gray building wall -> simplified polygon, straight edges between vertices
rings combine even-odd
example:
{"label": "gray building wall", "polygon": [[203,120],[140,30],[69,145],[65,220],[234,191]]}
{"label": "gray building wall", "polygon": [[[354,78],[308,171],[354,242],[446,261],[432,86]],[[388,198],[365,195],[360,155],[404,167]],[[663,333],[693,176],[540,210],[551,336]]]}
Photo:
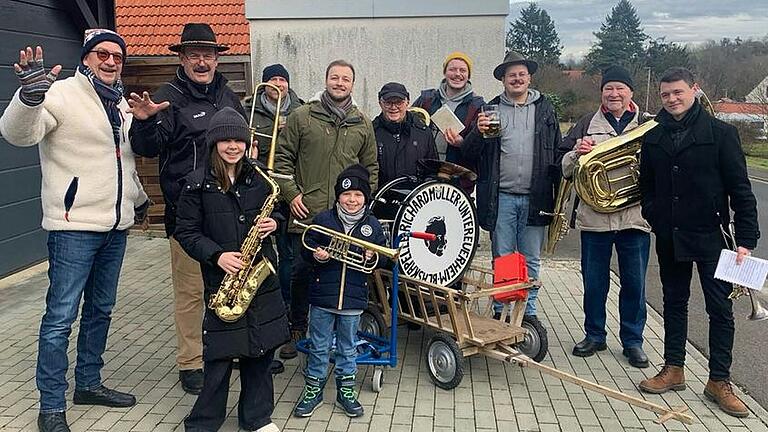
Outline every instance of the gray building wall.
{"label": "gray building wall", "polygon": [[[0,277],[45,259],[47,255],[46,234],[41,228],[42,211],[40,201],[40,191],[41,177],[37,147],[19,148],[10,145],[0,137]],[[43,45],[46,66],[61,64],[65,67],[60,78],[72,76],[80,51],[82,34],[73,20],[65,2],[57,0],[3,0],[0,9],[0,114],[4,111],[19,85],[13,70],[13,63],[18,61],[19,49],[29,45]]]}
{"label": "gray building wall", "polygon": [[291,74],[291,87],[305,100],[324,88],[325,68],[330,61],[341,58],[351,62],[356,68],[356,80],[353,96],[361,108],[372,117],[379,113],[377,94],[383,83],[398,80],[407,86],[413,102],[423,89],[436,87],[442,78],[442,61],[447,54],[457,50],[467,52],[474,62],[471,80],[476,93],[488,99],[501,92],[501,84],[491,76],[493,68],[502,60],[504,53],[504,28],[509,6],[507,0],[494,0],[463,4],[429,0],[417,2],[369,0],[365,1],[335,0],[321,2],[302,0],[246,0],[246,16],[250,21],[252,61],[255,79],[259,79],[264,66],[274,63],[283,63]]}

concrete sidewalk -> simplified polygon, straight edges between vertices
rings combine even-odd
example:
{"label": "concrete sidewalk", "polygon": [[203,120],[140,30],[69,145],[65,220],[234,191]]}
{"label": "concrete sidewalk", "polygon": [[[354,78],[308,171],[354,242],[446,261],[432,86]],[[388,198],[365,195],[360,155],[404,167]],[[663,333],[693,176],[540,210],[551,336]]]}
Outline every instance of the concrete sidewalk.
{"label": "concrete sidewalk", "polygon": [[[296,359],[286,363],[286,372],[275,377],[275,424],[286,430],[327,431],[568,431],[629,430],[768,431],[768,413],[751,398],[738,393],[754,412],[747,419],[737,419],[723,414],[701,394],[707,378],[707,360],[689,344],[686,371],[689,387],[686,391],[658,396],[641,394],[634,385],[644,378],[655,374],[662,363],[662,319],[649,307],[645,348],[653,366],[642,371],[629,366],[622,355],[618,336],[617,287],[610,292],[608,314],[608,350],[586,360],[570,355],[573,344],[582,339],[581,279],[578,263],[569,261],[546,261],[542,271],[544,287],[539,296],[541,317],[549,331],[549,354],[543,363],[587,379],[666,406],[688,406],[697,423],[688,426],[672,420],[662,426],[654,423],[655,414],[557,380],[530,369],[525,369],[477,356],[467,359],[464,379],[459,387],[450,392],[436,388],[429,379],[424,357],[431,331],[410,331],[400,326],[400,356],[398,368],[386,370],[384,389],[378,395],[370,390],[371,367],[360,370],[360,398],[367,411],[363,418],[351,419],[327,402],[308,420],[290,417],[303,383]],[[66,412],[73,431],[153,431],[184,430],[179,426],[195,399],[181,390],[175,365],[175,342],[168,244],[166,240],[131,236],[121,278],[118,303],[113,315],[103,375],[106,385],[136,394],[139,404],[129,409],[110,409],[103,407],[71,406]],[[45,272],[16,279],[11,287],[0,288],[0,431],[36,431],[37,393],[34,380],[38,329],[48,282]],[[229,415],[222,431],[238,431],[235,406],[240,381],[234,373]],[[76,330],[69,348],[70,362],[74,362]],[[336,399],[332,388],[326,389],[326,402]],[[70,366],[69,381],[73,387],[73,370]]]}

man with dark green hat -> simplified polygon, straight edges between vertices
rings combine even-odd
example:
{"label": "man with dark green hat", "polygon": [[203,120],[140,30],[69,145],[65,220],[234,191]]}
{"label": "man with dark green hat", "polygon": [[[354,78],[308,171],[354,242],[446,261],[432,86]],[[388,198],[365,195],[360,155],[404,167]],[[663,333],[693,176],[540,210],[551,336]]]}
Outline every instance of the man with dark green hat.
{"label": "man with dark green hat", "polygon": [[[538,68],[538,64],[511,50],[494,70],[494,77],[503,83],[504,92],[489,102],[499,108],[501,132],[500,137],[484,138],[489,129],[490,118],[481,111],[475,127],[467,138],[462,149],[465,156],[477,161],[477,203],[479,220],[482,227],[491,233],[493,257],[497,257],[518,251],[526,257],[529,276],[538,280],[541,248],[545,237],[545,229],[552,219],[540,212],[553,212],[555,194],[560,180],[560,160],[562,156],[556,152],[561,139],[558,120],[552,103],[540,92],[530,88],[531,78]],[[524,318],[539,326],[536,314],[537,289],[531,289]]]}

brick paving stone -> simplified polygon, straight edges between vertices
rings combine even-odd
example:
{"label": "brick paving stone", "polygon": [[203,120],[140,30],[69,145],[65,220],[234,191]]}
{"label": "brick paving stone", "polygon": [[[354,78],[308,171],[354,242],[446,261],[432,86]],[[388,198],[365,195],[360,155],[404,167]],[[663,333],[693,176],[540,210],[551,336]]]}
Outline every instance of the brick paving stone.
{"label": "brick paving stone", "polygon": [[[755,412],[747,419],[737,419],[723,414],[701,394],[707,378],[707,359],[688,344],[686,373],[689,389],[659,396],[641,394],[636,386],[639,381],[656,373],[663,362],[663,327],[661,317],[650,309],[644,345],[653,367],[635,370],[625,362],[618,339],[618,310],[617,279],[613,277],[607,305],[608,350],[586,359],[571,356],[572,345],[583,338],[581,300],[583,293],[578,262],[544,260],[542,274],[545,289],[540,292],[540,317],[548,328],[550,351],[542,363],[665,406],[687,406],[696,421],[693,426],[671,421],[662,426],[655,423],[656,414],[601,395],[534,370],[475,355],[464,360],[465,378],[455,390],[438,389],[429,379],[424,353],[433,331],[427,330],[412,331],[400,326],[398,367],[385,370],[385,382],[381,393],[370,392],[371,367],[359,368],[360,400],[366,411],[365,417],[350,419],[335,405],[335,385],[331,379],[324,392],[326,403],[309,419],[293,418],[292,411],[304,385],[298,358],[285,362],[286,372],[275,377],[275,423],[285,431],[337,431],[341,432],[384,431],[406,432],[455,431],[596,431],[600,430],[653,431],[741,431],[768,432],[768,413],[750,398],[736,391]],[[146,431],[184,430],[181,423],[196,399],[180,390],[175,362],[175,341],[169,269],[167,240],[130,236],[102,373],[106,385],[136,394],[139,404],[128,409],[82,406],[70,406],[67,413],[73,430]],[[48,279],[44,273],[36,273],[10,287],[0,284],[0,423],[1,431],[36,431],[37,395],[34,378],[38,327]],[[227,418],[221,432],[237,432],[237,402],[239,382],[237,371],[232,378]],[[67,353],[73,366],[76,353],[77,321]],[[487,263],[487,251],[481,248],[476,257]],[[66,376],[73,387],[73,367]],[[66,396],[71,402],[71,387]]]}

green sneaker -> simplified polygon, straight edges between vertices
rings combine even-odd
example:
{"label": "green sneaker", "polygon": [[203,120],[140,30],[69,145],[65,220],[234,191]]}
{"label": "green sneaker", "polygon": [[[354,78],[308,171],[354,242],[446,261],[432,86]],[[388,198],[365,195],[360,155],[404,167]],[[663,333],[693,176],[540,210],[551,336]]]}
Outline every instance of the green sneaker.
{"label": "green sneaker", "polygon": [[294,410],[294,416],[299,417],[308,417],[312,415],[317,408],[322,403],[324,382],[318,378],[307,376],[305,382],[303,393],[299,401]]}
{"label": "green sneaker", "polygon": [[364,413],[364,409],[357,399],[357,394],[355,390],[356,384],[355,375],[348,375],[344,376],[336,376],[337,396],[336,401],[344,410],[349,417],[361,417]]}

